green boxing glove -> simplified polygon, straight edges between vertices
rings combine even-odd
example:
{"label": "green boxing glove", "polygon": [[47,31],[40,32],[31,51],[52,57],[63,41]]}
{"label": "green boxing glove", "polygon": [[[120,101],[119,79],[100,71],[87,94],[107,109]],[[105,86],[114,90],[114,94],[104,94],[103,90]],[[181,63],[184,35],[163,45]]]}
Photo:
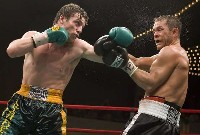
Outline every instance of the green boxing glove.
{"label": "green boxing glove", "polygon": [[35,48],[41,45],[48,43],[56,43],[56,44],[61,46],[65,44],[67,41],[69,37],[69,35],[67,31],[62,27],[57,26],[53,26],[53,27],[48,29],[45,31],[41,33],[36,33],[36,34],[32,36],[33,41],[33,45]]}
{"label": "green boxing glove", "polygon": [[124,48],[126,48],[132,43],[134,38],[132,33],[128,28],[124,27],[116,27],[112,28],[109,32],[109,38],[110,38],[115,41],[118,45]]}

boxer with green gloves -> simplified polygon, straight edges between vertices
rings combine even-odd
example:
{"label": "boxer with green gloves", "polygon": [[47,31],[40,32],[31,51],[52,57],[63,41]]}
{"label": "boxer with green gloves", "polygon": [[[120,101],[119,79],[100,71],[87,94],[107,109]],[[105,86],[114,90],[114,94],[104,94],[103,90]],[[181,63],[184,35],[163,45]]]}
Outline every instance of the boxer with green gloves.
{"label": "boxer with green gloves", "polygon": [[48,29],[41,33],[36,33],[36,34],[32,36],[33,42],[33,44],[35,48],[41,45],[48,43],[56,43],[56,44],[61,46],[65,44],[67,41],[69,37],[68,35],[69,35],[67,31],[62,27],[58,26],[53,26],[53,27]]}

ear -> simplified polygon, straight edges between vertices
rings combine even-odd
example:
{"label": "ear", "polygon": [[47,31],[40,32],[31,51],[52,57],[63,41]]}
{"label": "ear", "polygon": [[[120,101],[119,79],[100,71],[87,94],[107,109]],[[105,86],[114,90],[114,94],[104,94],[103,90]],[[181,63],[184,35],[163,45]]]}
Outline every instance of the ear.
{"label": "ear", "polygon": [[61,24],[63,24],[65,18],[62,14],[59,19]]}
{"label": "ear", "polygon": [[177,28],[173,28],[172,33],[173,31],[173,36],[175,37],[179,37],[179,29]]}
{"label": "ear", "polygon": [[173,31],[173,35],[179,35],[179,29],[177,28],[173,28],[172,33]]}

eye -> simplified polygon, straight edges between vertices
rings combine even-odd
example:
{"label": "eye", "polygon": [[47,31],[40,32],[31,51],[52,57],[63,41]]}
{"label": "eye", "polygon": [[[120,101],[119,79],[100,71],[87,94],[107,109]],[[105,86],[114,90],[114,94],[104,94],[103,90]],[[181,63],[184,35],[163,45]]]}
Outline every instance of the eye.
{"label": "eye", "polygon": [[153,29],[153,33],[162,31],[163,30],[165,29],[158,27],[160,28]]}
{"label": "eye", "polygon": [[75,21],[76,26],[80,26],[81,24],[81,22],[79,21]]}

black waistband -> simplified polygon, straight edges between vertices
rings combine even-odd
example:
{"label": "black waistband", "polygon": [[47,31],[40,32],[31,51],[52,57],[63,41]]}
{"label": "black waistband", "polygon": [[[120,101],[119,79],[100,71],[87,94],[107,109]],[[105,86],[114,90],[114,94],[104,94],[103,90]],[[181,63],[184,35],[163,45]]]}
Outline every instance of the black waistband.
{"label": "black waistband", "polygon": [[181,107],[174,103],[173,102],[165,101],[164,103],[172,107],[178,111],[180,111]]}

